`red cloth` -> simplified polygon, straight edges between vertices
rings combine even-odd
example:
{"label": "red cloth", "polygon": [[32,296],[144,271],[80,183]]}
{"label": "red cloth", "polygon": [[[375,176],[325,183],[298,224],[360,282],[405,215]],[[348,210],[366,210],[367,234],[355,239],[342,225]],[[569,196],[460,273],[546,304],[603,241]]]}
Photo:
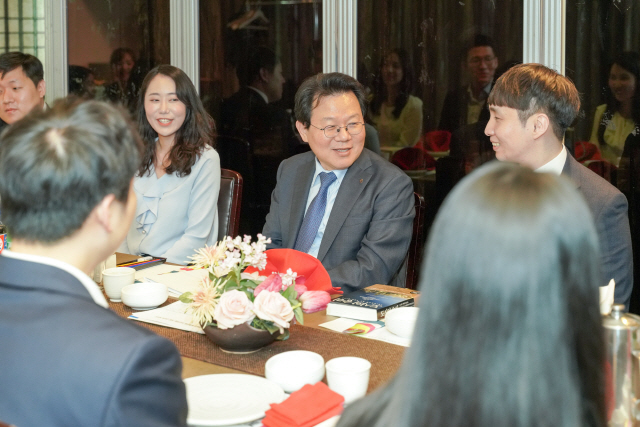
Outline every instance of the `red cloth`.
{"label": "red cloth", "polygon": [[344,398],[339,394],[329,389],[327,385],[321,382],[319,382],[313,385],[307,384],[297,391],[292,393],[286,400],[278,404],[271,404],[271,409],[267,410],[265,418],[261,421],[265,427],[312,427],[334,416],[342,413]]}
{"label": "red cloth", "polygon": [[449,151],[450,147],[451,136],[451,132],[444,130],[434,130],[426,133],[419,141],[416,145],[416,147],[425,149],[429,151],[440,152],[444,152]]}
{"label": "red cloth", "polygon": [[595,144],[587,141],[577,141],[575,144],[574,154],[575,159],[581,162],[589,160],[602,160],[602,158],[598,148]]}
{"label": "red cloth", "polygon": [[403,170],[431,170],[435,169],[436,161],[426,150],[416,147],[407,147],[397,151],[391,158],[391,162]]}
{"label": "red cloth", "polygon": [[245,272],[249,273],[258,272],[262,275],[268,276],[274,272],[285,273],[290,268],[300,276],[304,276],[305,280],[304,285],[308,290],[325,291],[331,294],[341,294],[344,292],[338,287],[332,287],[330,276],[320,261],[316,258],[308,254],[292,249],[271,249],[264,252],[267,256],[267,264],[264,270],[261,271],[252,267],[246,267]]}

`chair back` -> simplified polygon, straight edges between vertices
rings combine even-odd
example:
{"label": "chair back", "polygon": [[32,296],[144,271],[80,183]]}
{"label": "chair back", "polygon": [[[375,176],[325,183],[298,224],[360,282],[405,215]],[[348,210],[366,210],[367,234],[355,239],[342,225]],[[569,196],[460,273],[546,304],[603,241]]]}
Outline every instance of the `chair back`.
{"label": "chair back", "polygon": [[425,210],[426,206],[425,199],[419,194],[414,192],[414,197],[415,215],[413,223],[413,232],[408,253],[406,287],[410,289],[416,289],[418,285],[419,272],[424,246],[424,230]]}
{"label": "chair back", "polygon": [[221,169],[221,176],[220,189],[217,206],[218,208],[218,242],[226,236],[234,237],[238,235],[243,187],[243,179],[241,174],[232,170],[226,169]]}

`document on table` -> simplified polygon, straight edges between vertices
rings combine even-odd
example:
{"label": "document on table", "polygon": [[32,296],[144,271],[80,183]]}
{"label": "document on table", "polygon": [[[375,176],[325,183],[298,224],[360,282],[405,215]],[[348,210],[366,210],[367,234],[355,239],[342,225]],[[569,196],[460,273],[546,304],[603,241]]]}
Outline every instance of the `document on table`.
{"label": "document on table", "polygon": [[[360,334],[353,334],[357,336],[382,341],[401,346],[409,347],[411,342],[411,338],[404,338],[396,335],[389,331],[385,327],[381,327],[371,331],[371,332]],[[345,318],[337,318],[337,319],[320,324],[319,326],[338,332],[342,333],[346,330],[360,323],[365,324],[369,322]]]}
{"label": "document on table", "polygon": [[173,328],[203,334],[204,332],[198,324],[194,322],[190,313],[185,313],[188,305],[178,301],[174,303],[160,308],[147,311],[136,312],[128,317],[130,319]]}
{"label": "document on table", "polygon": [[208,276],[208,270],[204,269],[195,269],[185,266],[175,266],[164,264],[136,271],[136,279],[142,282],[150,281],[165,284],[168,288],[170,295],[176,297],[185,292],[196,292],[202,279]]}

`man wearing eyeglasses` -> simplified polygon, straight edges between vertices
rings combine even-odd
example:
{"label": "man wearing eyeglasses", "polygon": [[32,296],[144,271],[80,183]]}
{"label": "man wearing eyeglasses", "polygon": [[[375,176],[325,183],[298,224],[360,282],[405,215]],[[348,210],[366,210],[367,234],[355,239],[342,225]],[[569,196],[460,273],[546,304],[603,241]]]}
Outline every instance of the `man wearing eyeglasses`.
{"label": "man wearing eyeglasses", "polygon": [[453,132],[461,127],[481,121],[487,122],[489,118],[486,101],[491,90],[498,61],[494,51],[492,40],[484,35],[476,35],[467,51],[466,62],[470,81],[468,86],[459,88],[449,92],[444,101],[440,122],[439,129]]}
{"label": "man wearing eyeglasses", "polygon": [[296,126],[303,140],[308,143],[312,151],[289,158],[281,163],[277,175],[277,186],[272,194],[270,210],[262,233],[273,240],[270,248],[291,248],[311,254],[320,260],[330,275],[333,286],[340,287],[346,292],[379,283],[404,286],[406,273],[406,257],[412,234],[412,222],[415,214],[412,182],[400,169],[365,148],[364,116],[367,109],[363,86],[351,77],[340,73],[317,74],[305,80],[296,93],[295,104]]}

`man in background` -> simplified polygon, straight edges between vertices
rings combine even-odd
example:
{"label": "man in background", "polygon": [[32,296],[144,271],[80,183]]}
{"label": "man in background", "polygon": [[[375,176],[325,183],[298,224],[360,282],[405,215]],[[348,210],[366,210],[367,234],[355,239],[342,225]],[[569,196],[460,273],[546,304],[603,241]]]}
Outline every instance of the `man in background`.
{"label": "man in background", "polygon": [[44,100],[46,89],[42,64],[39,59],[32,55],[19,52],[9,52],[0,55],[0,131],[6,127],[21,119],[33,109],[37,107],[44,108]]}
{"label": "man in background", "polygon": [[563,145],[565,131],[572,123],[579,112],[580,102],[578,91],[569,79],[540,64],[520,64],[506,71],[497,81],[488,99],[490,119],[484,131],[490,138],[497,160],[519,163],[540,172],[562,174],[573,180],[577,188],[584,196],[591,210],[600,240],[602,281],[600,286],[606,286],[611,279],[616,279],[614,302],[628,306],[633,286],[633,264],[627,200],[621,192],[607,181],[576,161]]}
{"label": "man in background", "polygon": [[91,101],[74,105],[59,103],[47,111],[34,111],[5,130],[0,148],[0,189],[3,219],[12,237],[12,248],[0,254],[0,385],[0,417],[4,422],[20,426],[186,426],[187,406],[179,353],[172,343],[120,317],[110,309],[100,289],[89,276],[97,264],[114,252],[126,235],[135,211],[136,199],[131,180],[139,167],[141,142],[135,129],[117,109],[104,103]]}

